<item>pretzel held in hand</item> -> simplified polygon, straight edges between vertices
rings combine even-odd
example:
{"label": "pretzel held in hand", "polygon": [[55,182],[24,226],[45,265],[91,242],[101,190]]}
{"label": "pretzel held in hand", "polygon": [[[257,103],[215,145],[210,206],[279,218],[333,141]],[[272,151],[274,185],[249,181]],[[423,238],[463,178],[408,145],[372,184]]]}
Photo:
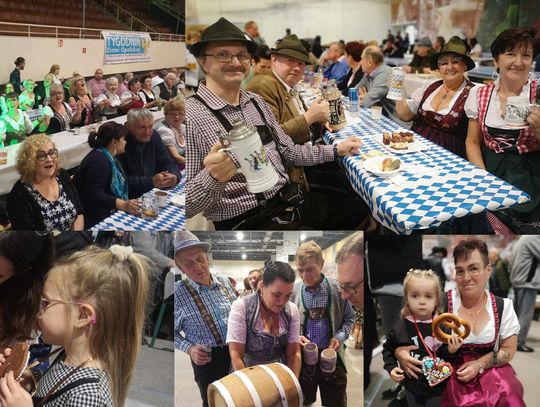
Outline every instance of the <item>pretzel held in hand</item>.
{"label": "pretzel held in hand", "polygon": [[449,329],[455,333],[460,337],[464,339],[470,334],[471,330],[471,324],[467,321],[458,317],[458,316],[451,313],[444,313],[433,319],[432,327],[434,335],[443,343],[448,343],[449,339],[451,338],[451,334],[447,334],[441,329],[441,325]]}
{"label": "pretzel held in hand", "polygon": [[[29,345],[24,342],[20,342],[11,347],[11,351],[9,355],[5,357],[5,362],[0,365],[0,378],[2,377],[10,371],[13,371],[14,376],[17,381],[21,376],[28,363],[29,357]],[[4,349],[0,349],[0,353],[4,353]]]}

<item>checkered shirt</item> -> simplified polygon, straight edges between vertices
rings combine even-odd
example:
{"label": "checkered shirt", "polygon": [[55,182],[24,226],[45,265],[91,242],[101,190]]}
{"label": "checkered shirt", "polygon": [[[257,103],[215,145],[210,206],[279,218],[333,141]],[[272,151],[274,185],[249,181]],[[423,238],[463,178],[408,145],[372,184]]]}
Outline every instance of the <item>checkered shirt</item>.
{"label": "checkered shirt", "polygon": [[[212,282],[210,286],[199,285],[190,279],[183,280],[176,283],[175,294],[175,347],[182,351],[187,352],[190,346],[195,344],[215,347],[224,345],[227,335],[227,323],[232,302],[236,299],[236,294],[232,288],[227,278],[215,275],[212,275]],[[224,342],[220,344],[217,343],[209,328],[198,309],[190,293],[186,288],[186,284],[190,284],[200,296],[203,303],[210,314]]]}
{"label": "checkered shirt", "polygon": [[[64,407],[68,406],[87,407],[113,407],[113,403],[111,394],[109,381],[106,373],[99,369],[91,367],[82,367],[65,381],[53,394],[61,392],[64,387],[80,379],[93,378],[98,378],[100,382],[82,384],[69,390],[57,397],[45,403],[45,407]],[[61,361],[55,362],[40,380],[36,396],[41,398],[45,397],[48,393],[56,384],[73,371],[76,367],[67,365]]]}
{"label": "checkered shirt", "polygon": [[[245,176],[238,172],[229,182],[223,183],[214,179],[204,167],[203,161],[213,145],[219,141],[215,131],[226,132],[218,119],[199,101],[192,97],[186,101],[187,190],[186,199],[187,217],[189,218],[201,212],[211,221],[222,221],[236,217],[259,205],[256,196],[248,191]],[[235,119],[240,119],[248,124],[256,126],[267,124],[276,131],[280,146],[276,147],[275,141],[265,145],[267,155],[279,174],[279,181],[275,186],[264,193],[266,199],[273,197],[289,181],[285,167],[290,165],[309,166],[334,160],[332,146],[318,146],[296,145],[283,131],[262,97],[240,89],[240,106],[235,106],[228,103],[209,90],[203,82],[199,87],[197,93],[212,109],[219,110],[231,123]],[[264,114],[263,119],[251,100],[256,100]],[[287,163],[283,163],[276,148],[278,148]]]}
{"label": "checkered shirt", "polygon": [[[307,335],[312,342],[316,343],[319,349],[324,349],[328,347],[331,338],[329,335],[330,318],[325,318],[314,320],[308,319],[306,330]],[[314,288],[303,287],[304,291],[304,301],[306,309],[319,308],[326,308],[328,305],[328,295],[329,285],[323,282]],[[343,318],[343,323],[338,330],[334,325],[334,337],[342,343],[347,337],[354,323],[354,311],[350,303],[346,300]],[[337,326],[341,321],[335,321]]]}
{"label": "checkered shirt", "polygon": [[[493,92],[495,92],[499,84],[498,81],[482,87],[478,89],[477,100],[480,126],[484,142],[487,148],[497,153],[504,153],[504,149],[500,147],[500,142],[492,137],[489,133],[486,125],[485,120]],[[521,155],[522,154],[540,150],[540,143],[535,137],[532,128],[528,127],[519,131],[519,135],[516,144],[517,149]],[[538,82],[532,79],[530,86],[530,103],[534,103],[536,94],[538,90]]]}

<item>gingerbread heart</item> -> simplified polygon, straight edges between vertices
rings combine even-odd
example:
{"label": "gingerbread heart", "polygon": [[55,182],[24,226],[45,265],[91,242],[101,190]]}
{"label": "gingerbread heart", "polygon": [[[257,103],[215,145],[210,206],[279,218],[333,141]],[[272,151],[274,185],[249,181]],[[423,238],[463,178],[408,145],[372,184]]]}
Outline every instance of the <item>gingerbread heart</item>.
{"label": "gingerbread heart", "polygon": [[431,357],[427,356],[422,359],[422,371],[431,388],[442,382],[451,376],[452,372],[452,367],[449,362],[445,362],[438,358],[435,360]]}
{"label": "gingerbread heart", "polygon": [[[11,351],[10,355],[5,358],[6,359],[4,363],[0,365],[0,378],[10,371],[12,370],[17,381],[21,376],[28,363],[29,357],[29,345],[23,342],[19,342],[11,347]],[[0,349],[0,353],[4,353],[4,349]]]}

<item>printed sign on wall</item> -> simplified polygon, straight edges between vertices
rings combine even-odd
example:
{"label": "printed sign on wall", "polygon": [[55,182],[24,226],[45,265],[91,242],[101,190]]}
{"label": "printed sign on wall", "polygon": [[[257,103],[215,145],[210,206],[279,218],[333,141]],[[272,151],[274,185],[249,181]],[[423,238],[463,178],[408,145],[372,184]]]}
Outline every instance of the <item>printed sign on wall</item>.
{"label": "printed sign on wall", "polygon": [[149,33],[121,32],[102,31],[105,43],[105,64],[112,64],[138,62],[147,62],[151,61],[150,49],[151,43],[151,39]]}

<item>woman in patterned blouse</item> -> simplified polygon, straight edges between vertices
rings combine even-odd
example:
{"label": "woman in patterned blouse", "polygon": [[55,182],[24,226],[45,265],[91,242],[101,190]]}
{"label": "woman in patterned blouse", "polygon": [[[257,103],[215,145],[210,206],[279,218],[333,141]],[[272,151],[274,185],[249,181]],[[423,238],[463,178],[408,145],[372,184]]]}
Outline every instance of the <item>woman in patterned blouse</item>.
{"label": "woman in patterned blouse", "polygon": [[32,230],[49,231],[83,230],[84,222],[81,204],[74,186],[67,172],[59,167],[58,151],[50,138],[42,133],[29,138],[23,143],[18,152],[16,167],[21,176],[20,180],[16,182],[8,196],[7,201],[8,216],[14,230]]}
{"label": "woman in patterned blouse", "polygon": [[74,114],[68,103],[64,102],[64,90],[62,85],[54,84],[50,87],[50,105],[44,108],[44,114],[50,116],[50,121],[46,131],[47,134],[52,134],[68,130],[73,126],[80,124],[82,116],[82,112],[84,109],[84,104],[80,100],[77,102],[78,108]]}

